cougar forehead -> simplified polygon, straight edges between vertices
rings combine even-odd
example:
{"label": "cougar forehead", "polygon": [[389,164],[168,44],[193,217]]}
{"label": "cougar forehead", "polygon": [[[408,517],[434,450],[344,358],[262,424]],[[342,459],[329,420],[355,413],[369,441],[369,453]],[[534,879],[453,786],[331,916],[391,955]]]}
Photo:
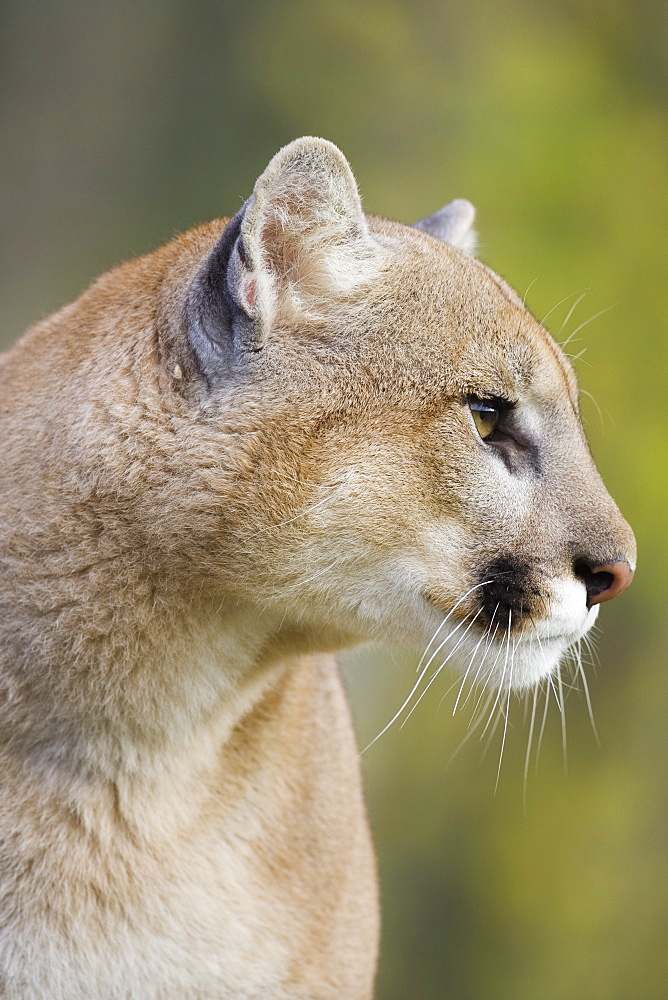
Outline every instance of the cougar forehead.
{"label": "cougar forehead", "polygon": [[577,384],[572,368],[556,344],[525,308],[519,297],[497,276],[478,261],[423,233],[389,221],[371,218],[370,229],[384,238],[385,260],[362,295],[347,303],[316,309],[300,317],[296,332],[290,321],[276,327],[274,339],[268,342],[268,353],[278,372],[290,377],[284,391],[321,379],[333,386],[340,384],[352,399],[356,393],[372,393],[385,401],[407,404],[415,395],[425,407],[430,399],[438,407],[449,393],[485,392],[490,395],[515,396],[531,391],[568,403],[578,412]]}

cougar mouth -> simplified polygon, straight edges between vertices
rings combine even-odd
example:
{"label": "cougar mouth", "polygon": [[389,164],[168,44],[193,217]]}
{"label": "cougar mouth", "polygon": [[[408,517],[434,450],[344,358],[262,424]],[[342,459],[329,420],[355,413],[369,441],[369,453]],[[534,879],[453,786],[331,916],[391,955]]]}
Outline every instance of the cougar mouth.
{"label": "cougar mouth", "polygon": [[588,632],[597,617],[597,607],[587,608],[585,589],[581,582],[567,576],[542,580],[534,565],[503,555],[490,564],[474,585],[446,610],[434,594],[428,594],[428,601],[441,612],[443,618],[426,649],[423,661],[429,664],[429,672],[447,666],[461,672],[469,683],[480,686],[526,691],[558,671],[560,663],[570,648]]}

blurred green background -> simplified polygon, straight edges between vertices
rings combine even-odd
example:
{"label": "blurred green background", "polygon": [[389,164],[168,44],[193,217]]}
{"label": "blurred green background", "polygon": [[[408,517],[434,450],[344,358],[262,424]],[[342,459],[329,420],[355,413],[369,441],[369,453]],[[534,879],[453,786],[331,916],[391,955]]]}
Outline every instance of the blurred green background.
{"label": "blurred green background", "polygon": [[[600,405],[582,401],[592,447],[610,490],[637,532],[640,567],[632,590],[602,611],[597,675],[587,668],[601,747],[597,747],[581,692],[567,697],[568,769],[564,768],[559,712],[552,698],[537,770],[533,759],[523,793],[528,727],[519,705],[513,709],[497,793],[498,731],[484,759],[476,733],[450,764],[471,716],[471,705],[452,719],[455,691],[441,700],[451,681],[442,675],[402,730],[394,727],[364,755],[369,803],[382,874],[384,927],[378,998],[664,1000],[668,995],[668,856],[666,611],[660,569],[667,558],[666,296],[668,213],[668,4],[646,0],[508,0],[504,3],[376,0],[228,0],[178,0],[25,2],[0,2],[0,99],[1,339],[7,345],[24,327],[70,299],[99,272],[202,220],[236,211],[273,152],[300,134],[320,134],[338,143],[352,162],[368,210],[411,222],[457,195],[477,204],[482,258],[514,284],[540,318],[565,297],[547,323],[562,340],[603,309],[570,343],[582,385]],[[413,685],[416,652],[380,649],[347,657],[346,670],[362,745],[382,729]],[[587,295],[567,320],[570,305],[584,291]]]}

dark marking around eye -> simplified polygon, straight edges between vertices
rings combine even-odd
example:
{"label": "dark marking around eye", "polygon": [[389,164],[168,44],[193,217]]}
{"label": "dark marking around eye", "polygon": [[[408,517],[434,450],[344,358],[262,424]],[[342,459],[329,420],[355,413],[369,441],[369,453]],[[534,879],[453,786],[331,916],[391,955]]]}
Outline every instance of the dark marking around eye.
{"label": "dark marking around eye", "polygon": [[481,397],[474,395],[468,395],[466,401],[481,440],[501,458],[511,474],[519,474],[528,467],[536,477],[542,476],[543,468],[539,444],[526,431],[522,426],[521,411],[518,412],[516,403],[502,397]]}

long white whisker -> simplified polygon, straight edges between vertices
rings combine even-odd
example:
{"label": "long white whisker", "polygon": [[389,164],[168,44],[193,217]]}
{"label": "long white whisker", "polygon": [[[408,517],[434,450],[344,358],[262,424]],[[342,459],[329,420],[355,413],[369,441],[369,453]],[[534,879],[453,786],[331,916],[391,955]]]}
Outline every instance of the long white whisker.
{"label": "long white whisker", "polygon": [[[504,661],[504,665],[501,678],[499,682],[496,699],[492,709],[492,714],[490,714],[490,721],[499,701],[503,689],[503,685],[508,664],[508,660],[510,643],[510,633],[512,625],[512,610],[509,609],[509,620],[507,628],[506,643],[506,653]],[[483,737],[487,728],[486,726],[482,733]]]}
{"label": "long white whisker", "polygon": [[338,489],[340,484],[337,484],[330,493],[314,504],[291,518],[265,526],[249,537],[254,538],[263,533],[290,524],[311,513],[322,506],[333,498]]}
{"label": "long white whisker", "polygon": [[362,756],[376,741],[380,739],[400,716],[418,688],[424,676],[429,668],[429,663],[423,669],[418,678],[415,684],[406,698],[400,708],[392,718],[370,743],[360,752],[359,756]]}
{"label": "long white whisker", "polygon": [[525,306],[526,306],[526,299],[529,292],[534,283],[538,280],[538,278],[534,278],[530,283],[525,292],[523,298],[522,296],[522,300]]}
{"label": "long white whisker", "polygon": [[[464,700],[463,704],[464,708],[472,696],[490,650],[493,644],[500,623],[496,623],[493,634],[491,630],[494,615],[493,615],[489,625],[483,636],[486,640],[485,646],[479,664],[469,688],[469,690]],[[475,706],[471,717],[474,718],[479,699]]]}
{"label": "long white whisker", "polygon": [[[472,718],[474,717],[477,710],[492,681],[496,665],[502,654],[503,650],[503,640],[500,644],[493,662],[487,674],[487,676],[482,686],[477,700],[473,710]],[[494,697],[495,693],[493,687],[491,692]]]}
{"label": "long white whisker", "polygon": [[482,635],[475,647],[472,654],[463,677],[459,691],[456,698],[452,713],[453,717],[456,713],[457,709],[468,676],[477,653],[480,646],[485,640],[489,630],[489,625],[488,628]]}
{"label": "long white whisker", "polygon": [[[437,710],[441,710],[440,709],[444,701],[450,693],[460,682],[458,676],[448,687],[444,693],[439,700]],[[436,673],[440,673],[441,667],[445,666],[444,662]]]}
{"label": "long white whisker", "polygon": [[452,689],[459,683],[460,687],[452,714],[454,716],[461,693],[473,663],[474,659],[479,648],[482,643],[486,639],[489,630],[488,626],[476,645],[474,649],[461,682],[457,678],[448,688],[439,701],[438,708],[440,708],[443,702]]}
{"label": "long white whisker", "polygon": [[564,773],[567,773],[568,769],[567,747],[566,726],[566,719],[565,704],[562,681],[561,671],[557,671],[557,681],[559,689],[561,705],[561,720]]}
{"label": "long white whisker", "polygon": [[[472,587],[463,595],[458,600],[439,625],[434,634],[428,643],[416,668],[416,672],[419,672],[432,644],[437,637],[439,633],[448,622],[452,615],[467,597],[475,590],[486,585],[491,581],[484,581],[481,583],[477,584]],[[439,650],[443,647],[439,646]]]}
{"label": "long white whisker", "polygon": [[500,776],[501,767],[507,734],[508,722],[510,707],[510,700],[512,688],[512,680],[516,643],[513,641],[513,651],[511,655],[510,672],[508,682],[508,692],[505,715],[503,732],[495,785],[494,794],[497,792]]}
{"label": "long white whisker", "polygon": [[[503,649],[503,640],[499,645],[494,661],[481,688],[478,698],[473,708],[472,718],[474,718],[479,705],[493,677],[495,668]],[[473,689],[484,664],[487,656],[490,650],[499,627],[499,623],[497,623],[492,636],[486,648],[479,668],[475,675],[469,695],[465,701],[465,705]]]}
{"label": "long white whisker", "polygon": [[527,749],[525,760],[523,780],[523,807],[525,813],[526,807],[527,787],[528,775],[535,722],[537,702],[538,687],[536,686],[533,691],[532,707]]}
{"label": "long white whisker", "polygon": [[549,675],[547,679],[550,686],[554,695],[555,700],[560,711],[562,711],[562,705],[561,703],[551,675]]}
{"label": "long white whisker", "polygon": [[[476,619],[483,610],[481,607],[463,633],[459,638],[455,646],[448,654],[445,659],[439,666],[430,679],[426,686],[402,723],[402,729],[417,707],[438,675],[439,675],[445,666],[457,651],[465,640],[467,634],[474,624]],[[432,656],[429,662],[431,663],[441,647],[438,648]],[[453,635],[455,630],[448,635],[448,639]],[[441,645],[445,645],[445,640]]]}
{"label": "long white whisker", "polygon": [[315,580],[324,575],[338,564],[343,561],[341,557],[338,557],[329,564],[312,575],[287,588],[282,593],[287,596],[307,584]]}
{"label": "long white whisker", "polygon": [[[590,399],[596,408],[601,427],[602,428],[604,427],[603,414],[602,408],[592,393],[580,387],[580,394]],[[606,411],[607,416],[613,419],[607,409]]]}
{"label": "long white whisker", "polygon": [[421,656],[416,668],[416,673],[419,673],[425,660],[429,653],[429,649],[443,628],[447,624],[450,615],[448,614],[439,624],[426,646]]}
{"label": "long white whisker", "polygon": [[[590,634],[582,636],[582,641],[587,651],[591,658],[591,664],[595,676],[597,676],[597,668],[600,664],[599,656]],[[593,633],[595,626],[589,631]]]}
{"label": "long white whisker", "polygon": [[578,648],[578,672],[579,672],[583,682],[583,687],[590,721],[596,742],[599,747],[601,746],[599,736],[595,722],[592,707],[588,685],[581,657],[581,653]]}
{"label": "long white whisker", "polygon": [[526,692],[523,692],[522,705],[522,728],[526,727],[527,718],[529,714],[529,702],[528,697]]}
{"label": "long white whisker", "polygon": [[[574,301],[561,325],[557,335],[558,337],[563,332],[575,310],[580,303],[586,296],[588,290],[584,290]],[[568,343],[568,339],[567,341],[564,343]]]}
{"label": "long white whisker", "polygon": [[561,305],[569,299],[578,294],[578,292],[573,292],[564,297],[555,304],[545,315],[540,322],[541,325],[544,325],[546,321],[553,312]]}
{"label": "long white whisker", "polygon": [[541,749],[549,704],[549,689],[547,685],[545,685],[545,704],[539,734],[535,764],[535,770],[537,774]]}
{"label": "long white whisker", "polygon": [[446,764],[446,768],[450,765],[459,752],[472,736],[481,723],[485,716],[485,712],[487,707],[491,701],[492,697],[492,693],[490,693],[486,704],[483,708],[483,710],[473,724],[469,723],[466,733],[451,755]]}
{"label": "long white whisker", "polygon": [[[386,725],[370,743],[366,745],[360,753],[361,757],[376,742],[381,738],[401,715],[414,696],[435,657],[443,646],[467,620],[465,619],[454,627],[443,642],[429,658],[422,668],[414,685],[399,709]],[[467,596],[475,590],[489,582],[485,581],[474,586],[458,600],[446,617],[446,621]],[[431,644],[444,623],[443,622],[428,645]],[[427,653],[426,649],[421,661],[421,664]]]}
{"label": "long white whisker", "polygon": [[[437,656],[440,651],[462,626],[466,622],[466,618],[460,622],[459,621],[434,651],[429,658],[427,665],[428,668]],[[465,631],[458,641],[455,649],[459,648],[462,638],[467,634],[474,622],[481,612],[481,608],[467,627]],[[452,654],[452,653],[448,654],[448,660]]]}
{"label": "long white whisker", "polygon": [[[497,729],[503,713],[500,710],[496,712],[495,720],[483,750],[481,757],[481,762],[487,753],[495,735]],[[486,729],[488,728],[494,716],[491,714],[487,724],[480,737],[481,742],[484,737]],[[494,711],[493,707],[492,711]]]}
{"label": "long white whisker", "polygon": [[484,702],[478,711],[473,713],[467,727],[467,730],[475,730],[485,717],[495,695],[494,689],[487,692],[487,696]]}
{"label": "long white whisker", "polygon": [[562,348],[572,341],[577,334],[579,332],[591,322],[607,313],[616,307],[619,303],[613,303],[600,311],[599,311],[575,328],[566,340],[562,343]]}

